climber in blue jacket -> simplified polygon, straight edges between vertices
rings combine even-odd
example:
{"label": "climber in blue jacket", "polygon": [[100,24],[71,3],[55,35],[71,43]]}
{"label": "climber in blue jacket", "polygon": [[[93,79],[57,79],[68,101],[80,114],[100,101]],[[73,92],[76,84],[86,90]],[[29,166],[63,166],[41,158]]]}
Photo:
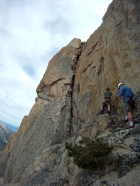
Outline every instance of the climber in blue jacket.
{"label": "climber in blue jacket", "polygon": [[124,107],[126,114],[125,118],[125,122],[129,121],[130,126],[127,127],[127,129],[133,128],[134,127],[133,118],[132,112],[132,108],[134,105],[134,101],[133,99],[134,95],[130,87],[126,86],[122,83],[120,83],[118,84],[119,92],[119,93],[116,97],[116,98],[121,97],[123,97],[123,101]]}

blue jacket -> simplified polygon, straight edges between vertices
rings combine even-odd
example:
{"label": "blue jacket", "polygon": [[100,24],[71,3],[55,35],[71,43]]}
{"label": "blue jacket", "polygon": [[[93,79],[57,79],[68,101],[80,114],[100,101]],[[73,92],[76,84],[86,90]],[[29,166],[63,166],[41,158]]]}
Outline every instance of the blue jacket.
{"label": "blue jacket", "polygon": [[130,87],[126,86],[122,86],[120,89],[119,95],[120,97],[123,96],[123,100],[126,100],[128,98],[133,98],[134,96],[134,95]]}

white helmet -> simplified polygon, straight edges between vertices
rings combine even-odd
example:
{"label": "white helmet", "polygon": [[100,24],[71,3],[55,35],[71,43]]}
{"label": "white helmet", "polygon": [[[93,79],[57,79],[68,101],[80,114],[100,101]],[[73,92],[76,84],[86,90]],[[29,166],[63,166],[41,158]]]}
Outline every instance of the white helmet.
{"label": "white helmet", "polygon": [[122,84],[123,86],[123,83],[119,83],[118,85],[118,89]]}

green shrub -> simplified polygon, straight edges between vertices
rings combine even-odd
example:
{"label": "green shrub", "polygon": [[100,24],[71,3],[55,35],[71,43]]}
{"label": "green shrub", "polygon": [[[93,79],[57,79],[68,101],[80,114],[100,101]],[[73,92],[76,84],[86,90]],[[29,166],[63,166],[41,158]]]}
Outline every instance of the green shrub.
{"label": "green shrub", "polygon": [[110,156],[109,156],[114,148],[110,147],[107,143],[104,143],[98,140],[94,141],[90,141],[90,139],[86,138],[79,143],[82,145],[74,145],[74,146],[66,142],[65,147],[68,151],[68,155],[69,157],[73,157],[73,162],[80,168],[84,169],[88,169],[94,171],[98,169],[102,169],[106,167],[107,165],[111,165],[113,164],[115,160]]}

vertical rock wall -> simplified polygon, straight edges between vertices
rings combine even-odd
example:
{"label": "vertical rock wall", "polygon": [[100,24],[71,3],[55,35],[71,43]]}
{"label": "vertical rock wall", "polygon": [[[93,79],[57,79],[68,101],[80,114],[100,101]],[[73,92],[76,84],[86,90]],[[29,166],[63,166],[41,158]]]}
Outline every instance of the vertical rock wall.
{"label": "vertical rock wall", "polygon": [[112,2],[109,6],[107,11],[103,18],[103,22],[101,26],[92,34],[86,43],[77,65],[76,72],[75,80],[75,84],[74,88],[75,92],[74,96],[75,110],[77,110],[79,123],[86,124],[92,122],[96,114],[98,109],[102,102],[103,97],[103,93],[108,85],[114,94],[118,94],[117,85],[120,82],[122,82],[128,86],[132,87],[135,94],[140,90],[139,82],[140,66],[140,61],[139,63],[140,55],[140,39],[139,35],[140,29],[140,7],[139,1],[133,2],[129,0],[117,0]]}
{"label": "vertical rock wall", "polygon": [[75,62],[75,60],[79,54],[79,51],[81,51],[81,43],[80,39],[73,39],[66,47],[62,48],[60,52],[55,55],[49,63],[47,70],[44,75],[37,89],[38,98],[36,98],[36,102],[30,112],[29,116],[25,116],[18,131],[10,140],[5,151],[6,153],[10,152],[10,156],[7,156],[7,165],[6,170],[1,170],[1,172],[5,172],[5,178],[6,182],[16,182],[25,181],[24,176],[22,179],[22,174],[26,174],[26,168],[29,169],[29,175],[34,169],[31,165],[35,162],[36,157],[40,156],[44,150],[53,146],[57,145],[62,144],[66,141],[69,136],[70,125],[70,120],[71,98],[67,96],[68,91],[72,84],[73,78],[73,71],[72,67]]}

